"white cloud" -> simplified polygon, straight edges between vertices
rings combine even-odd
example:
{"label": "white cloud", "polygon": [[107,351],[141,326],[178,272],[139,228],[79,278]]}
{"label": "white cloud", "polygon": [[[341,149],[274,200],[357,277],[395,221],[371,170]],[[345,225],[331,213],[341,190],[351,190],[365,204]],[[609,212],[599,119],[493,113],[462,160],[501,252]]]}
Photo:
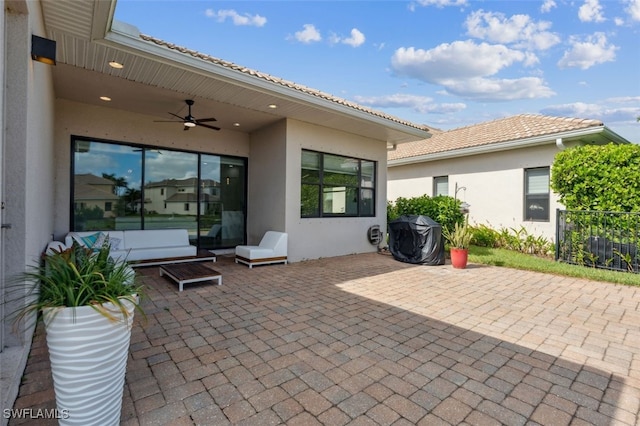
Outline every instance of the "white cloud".
{"label": "white cloud", "polygon": [[585,103],[581,102],[553,105],[547,107],[539,111],[543,114],[571,117],[597,119],[603,121],[607,126],[607,123],[619,122],[625,122],[632,123],[636,122],[636,118],[640,113],[640,107],[626,105],[630,99],[637,103],[640,99],[639,96],[634,98],[612,98],[603,100],[596,103]]}
{"label": "white cloud", "polygon": [[437,83],[446,79],[460,79],[491,75],[495,74],[503,68],[526,59],[525,54],[519,51],[510,49],[501,45],[492,45],[485,43],[477,44],[469,40],[442,44],[430,50],[417,49],[412,47],[397,49],[391,59],[393,68],[398,74],[405,75],[428,82]]}
{"label": "white cloud", "polygon": [[216,19],[219,22],[224,22],[227,18],[231,19],[234,25],[241,26],[251,26],[262,27],[267,23],[267,19],[263,16],[246,14],[242,15],[234,10],[220,10],[216,11],[212,9],[206,9],[204,14],[208,17]]}
{"label": "white cloud", "polygon": [[624,104],[632,104],[636,105],[636,108],[640,109],[639,104],[640,106],[640,96],[626,96],[622,97],[614,97],[606,99],[605,98],[605,102],[609,103]]}
{"label": "white cloud", "polygon": [[331,33],[329,37],[329,42],[332,44],[345,44],[349,45],[353,47],[358,47],[362,45],[365,41],[365,35],[357,29],[353,28],[350,33],[350,37],[344,38],[341,37],[335,33]]}
{"label": "white cloud", "polygon": [[467,0],[417,0],[417,4],[421,6],[435,6],[440,8],[448,6],[463,6],[467,4]]}
{"label": "white cloud", "polygon": [[342,42],[353,47],[357,47],[361,45],[365,42],[365,35],[357,29],[353,28],[350,33],[350,37],[343,39]]}
{"label": "white cloud", "polygon": [[627,0],[628,6],[626,10],[633,21],[640,21],[640,0]]}
{"label": "white cloud", "polygon": [[322,39],[320,32],[317,30],[313,24],[303,24],[303,30],[299,31],[295,33],[294,38],[298,41],[307,44],[309,43],[321,41]]}
{"label": "white cloud", "polygon": [[579,19],[583,22],[601,22],[605,21],[602,11],[602,7],[599,2],[599,0],[585,0],[584,4],[580,7],[578,13]]}
{"label": "white cloud", "polygon": [[570,50],[566,51],[558,63],[558,66],[563,69],[566,68],[578,67],[584,70],[601,63],[610,62],[615,60],[617,47],[612,44],[607,44],[607,39],[604,33],[599,32],[591,35],[582,40],[575,36],[570,37],[569,43],[571,44]]}
{"label": "white cloud", "polygon": [[491,79],[478,77],[470,79],[447,82],[444,85],[449,93],[469,99],[489,102],[544,98],[554,96],[555,92],[545,85],[545,81],[537,77],[527,77],[516,79]]}
{"label": "white cloud", "polygon": [[557,7],[556,2],[553,0],[545,0],[542,6],[541,6],[540,10],[542,13],[546,13],[550,12],[551,9]]}
{"label": "white cloud", "polygon": [[477,38],[493,42],[507,44],[516,44],[520,46],[525,46],[537,50],[545,50],[560,42],[560,37],[553,33],[548,31],[552,24],[547,21],[534,22],[529,15],[518,14],[507,18],[504,14],[496,12],[486,12],[481,9],[470,14],[466,19],[465,24],[468,34]]}
{"label": "white cloud", "polygon": [[491,45],[486,43],[476,44],[472,41],[457,41],[450,44],[442,44],[430,50],[403,48],[397,49],[391,60],[393,70],[399,75],[404,75],[426,82],[443,86],[448,93],[471,99],[494,101],[548,97],[556,94],[545,83],[543,79],[536,77],[527,77],[516,79],[504,79],[486,78],[496,74],[504,68],[518,62],[525,64],[535,62],[531,56],[501,45]]}
{"label": "white cloud", "polygon": [[428,113],[441,114],[458,112],[466,108],[466,104],[462,103],[434,103],[432,98],[423,96],[404,94],[392,94],[394,95],[369,97],[361,96],[355,96],[354,99],[357,103],[374,108],[410,108],[417,112],[424,113]]}

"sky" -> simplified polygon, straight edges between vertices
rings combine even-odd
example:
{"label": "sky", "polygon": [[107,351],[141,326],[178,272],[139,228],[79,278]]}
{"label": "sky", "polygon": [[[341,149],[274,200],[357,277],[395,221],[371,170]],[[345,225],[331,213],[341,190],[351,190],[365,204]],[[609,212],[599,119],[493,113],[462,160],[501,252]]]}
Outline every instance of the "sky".
{"label": "sky", "polygon": [[456,0],[323,1],[303,0],[294,1],[118,0],[114,19],[134,25],[144,34],[334,95],[412,122],[443,130],[447,130],[519,114],[537,114],[602,120],[608,128],[635,143],[640,143],[640,31],[640,0],[588,0],[490,1]]}

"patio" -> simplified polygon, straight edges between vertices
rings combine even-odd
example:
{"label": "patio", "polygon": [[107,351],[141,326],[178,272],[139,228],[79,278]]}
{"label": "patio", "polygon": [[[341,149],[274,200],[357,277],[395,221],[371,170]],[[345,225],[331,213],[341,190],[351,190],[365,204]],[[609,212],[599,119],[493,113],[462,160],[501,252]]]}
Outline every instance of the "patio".
{"label": "patio", "polygon": [[[180,293],[175,283],[158,275],[158,267],[138,269],[148,287],[147,324],[134,326],[123,404],[122,425],[322,424],[397,424],[552,424],[636,425],[640,420],[640,289],[516,270],[472,265],[466,270],[453,270],[450,265],[433,267],[403,264],[386,255],[365,254],[249,269],[222,255],[214,267],[224,275],[223,285],[192,283]],[[43,332],[39,327],[15,408],[55,408],[55,404]],[[39,425],[56,424],[54,420],[37,420]],[[12,419],[10,425],[25,424],[29,421]]]}

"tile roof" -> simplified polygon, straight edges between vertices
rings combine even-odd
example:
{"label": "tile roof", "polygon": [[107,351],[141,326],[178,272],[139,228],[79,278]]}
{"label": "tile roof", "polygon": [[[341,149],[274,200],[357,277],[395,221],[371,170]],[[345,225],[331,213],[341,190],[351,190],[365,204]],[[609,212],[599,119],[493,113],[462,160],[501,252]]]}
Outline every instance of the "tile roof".
{"label": "tile roof", "polygon": [[418,141],[400,144],[392,151],[388,152],[388,160],[394,160],[443,152],[504,142],[520,140],[548,135],[551,141],[555,134],[596,127],[603,127],[604,123],[598,120],[547,116],[532,114],[522,114],[441,132],[434,132],[431,138]]}
{"label": "tile roof", "polygon": [[306,86],[302,85],[264,73],[227,61],[190,49],[176,45],[148,35],[140,34],[140,38],[148,42],[151,42],[178,52],[192,56],[214,64],[220,66],[279,85],[344,106],[384,119],[407,126],[422,130],[428,131],[427,126],[411,122],[358,104]]}

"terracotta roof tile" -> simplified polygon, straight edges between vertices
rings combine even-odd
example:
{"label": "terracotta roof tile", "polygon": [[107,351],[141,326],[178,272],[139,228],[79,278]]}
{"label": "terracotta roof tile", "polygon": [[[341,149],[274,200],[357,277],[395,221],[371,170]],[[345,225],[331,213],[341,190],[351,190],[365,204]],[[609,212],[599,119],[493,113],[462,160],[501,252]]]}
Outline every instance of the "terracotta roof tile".
{"label": "terracotta roof tile", "polygon": [[434,132],[431,138],[413,142],[399,144],[396,149],[388,153],[388,160],[394,160],[485,145],[519,140],[594,127],[601,127],[605,124],[598,120],[547,116],[532,114],[522,114],[446,131],[440,133]]}

